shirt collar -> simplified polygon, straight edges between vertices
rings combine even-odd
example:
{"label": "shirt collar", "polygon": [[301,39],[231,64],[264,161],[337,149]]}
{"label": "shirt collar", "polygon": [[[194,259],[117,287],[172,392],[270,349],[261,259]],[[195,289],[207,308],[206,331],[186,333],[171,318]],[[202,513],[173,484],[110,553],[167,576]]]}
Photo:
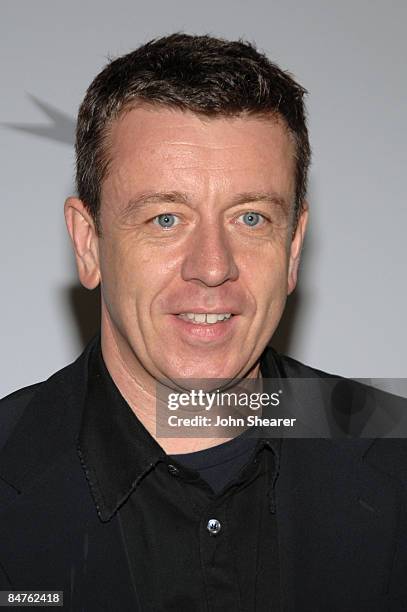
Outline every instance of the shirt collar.
{"label": "shirt collar", "polygon": [[[140,481],[161,461],[167,461],[168,457],[165,452],[136,416],[120,392],[112,379],[103,359],[99,334],[89,359],[88,381],[83,413],[77,448],[80,460],[90,487],[99,517],[104,522],[109,521],[119,508],[127,499]],[[257,449],[268,447],[273,451],[275,468],[271,474],[270,487],[268,493],[270,497],[270,509],[273,513],[274,500],[273,491],[278,472],[278,466],[281,443],[280,439],[261,438],[258,442]],[[268,354],[267,348],[261,359],[261,370],[263,377],[271,377],[272,371],[276,377],[277,367],[273,354]]]}

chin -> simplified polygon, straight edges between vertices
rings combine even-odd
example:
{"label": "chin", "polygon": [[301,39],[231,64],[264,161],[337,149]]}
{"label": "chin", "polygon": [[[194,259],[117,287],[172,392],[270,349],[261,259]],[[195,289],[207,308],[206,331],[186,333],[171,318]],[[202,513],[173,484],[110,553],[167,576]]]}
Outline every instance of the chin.
{"label": "chin", "polygon": [[240,370],[236,367],[231,367],[225,368],[224,364],[220,365],[209,365],[205,367],[201,364],[194,365],[196,366],[185,365],[185,367],[175,368],[168,372],[167,370],[166,374],[171,380],[176,381],[179,379],[188,379],[184,381],[188,386],[188,380],[192,384],[195,382],[205,379],[227,379],[229,380],[235,378],[238,374]]}

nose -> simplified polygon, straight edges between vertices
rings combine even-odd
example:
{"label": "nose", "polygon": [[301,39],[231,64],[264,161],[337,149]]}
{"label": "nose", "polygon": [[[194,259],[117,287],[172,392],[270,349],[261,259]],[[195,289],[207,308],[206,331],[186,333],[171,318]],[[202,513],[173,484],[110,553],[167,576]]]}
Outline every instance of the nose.
{"label": "nose", "polygon": [[233,281],[237,279],[239,275],[237,266],[233,256],[232,250],[225,232],[224,228],[217,223],[209,223],[211,224],[200,225],[196,228],[195,232],[190,236],[189,247],[184,259],[181,272],[183,279],[187,281],[196,281],[207,286],[217,287],[229,280]]}

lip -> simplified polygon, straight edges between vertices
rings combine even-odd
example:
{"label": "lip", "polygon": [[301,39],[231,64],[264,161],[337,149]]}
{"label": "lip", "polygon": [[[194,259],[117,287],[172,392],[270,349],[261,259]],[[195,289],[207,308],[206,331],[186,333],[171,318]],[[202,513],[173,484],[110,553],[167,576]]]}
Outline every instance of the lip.
{"label": "lip", "polygon": [[230,313],[233,315],[241,314],[237,310],[232,307],[228,306],[218,306],[214,308],[211,308],[187,307],[181,311],[174,313],[174,315],[190,313],[199,314],[219,314],[226,313],[226,314]]}
{"label": "lip", "polygon": [[[171,321],[178,333],[190,341],[196,340],[199,343],[215,343],[227,339],[234,331],[239,317],[237,315],[233,316],[226,320],[220,321],[214,324],[194,323],[180,318],[176,315],[170,315]],[[217,310],[216,311],[202,310],[201,313],[231,312],[226,310],[221,311]],[[187,311],[184,312],[194,312],[199,314],[199,310]]]}

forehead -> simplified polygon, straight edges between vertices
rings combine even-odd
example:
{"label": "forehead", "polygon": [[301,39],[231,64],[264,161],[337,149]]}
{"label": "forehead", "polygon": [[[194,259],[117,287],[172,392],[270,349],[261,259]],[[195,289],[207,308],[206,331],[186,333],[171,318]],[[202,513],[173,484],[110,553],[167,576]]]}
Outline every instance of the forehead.
{"label": "forehead", "polygon": [[288,198],[294,191],[295,144],[283,121],[270,117],[248,116],[206,118],[188,111],[175,110],[164,107],[141,106],[126,112],[112,124],[108,144],[109,170],[102,189],[102,199],[105,195],[122,199],[133,196],[135,190],[157,189],[194,191],[203,195],[213,191],[227,196],[230,192],[273,189]]}

